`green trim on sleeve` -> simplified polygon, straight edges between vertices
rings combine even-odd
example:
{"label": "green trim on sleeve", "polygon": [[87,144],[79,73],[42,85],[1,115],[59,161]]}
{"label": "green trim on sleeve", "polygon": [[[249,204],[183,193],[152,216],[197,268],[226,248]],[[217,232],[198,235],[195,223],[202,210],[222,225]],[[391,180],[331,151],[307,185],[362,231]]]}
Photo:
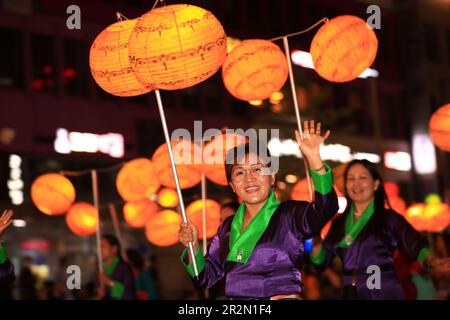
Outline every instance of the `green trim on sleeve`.
{"label": "green trim on sleeve", "polygon": [[123,296],[125,292],[125,287],[122,283],[118,281],[114,281],[114,283],[111,289],[111,297],[115,299],[121,299]]}
{"label": "green trim on sleeve", "polygon": [[322,245],[320,245],[320,249],[317,255],[313,255],[311,250],[311,256],[310,256],[312,263],[316,265],[320,265],[324,263],[326,256],[326,252]]}
{"label": "green trim on sleeve", "polygon": [[[205,260],[200,249],[198,249],[195,258],[199,274],[203,271],[203,270],[205,266]],[[181,256],[181,261],[186,268],[190,276],[193,278],[195,277],[194,267],[192,263],[188,264],[184,263],[184,259],[188,253],[186,248],[184,250]]]}
{"label": "green trim on sleeve", "polygon": [[422,265],[424,262],[427,258],[431,251],[431,249],[426,247],[425,247],[421,249],[417,257],[417,261],[419,261]]}
{"label": "green trim on sleeve", "polygon": [[333,180],[331,168],[326,164],[324,162],[324,166],[326,170],[326,173],[322,174],[317,173],[317,172],[310,168],[309,169],[313,182],[315,190],[316,191],[323,195],[328,194],[333,188]]}
{"label": "green trim on sleeve", "polygon": [[8,258],[7,257],[6,243],[4,241],[0,241],[0,264],[2,264],[7,261]]}

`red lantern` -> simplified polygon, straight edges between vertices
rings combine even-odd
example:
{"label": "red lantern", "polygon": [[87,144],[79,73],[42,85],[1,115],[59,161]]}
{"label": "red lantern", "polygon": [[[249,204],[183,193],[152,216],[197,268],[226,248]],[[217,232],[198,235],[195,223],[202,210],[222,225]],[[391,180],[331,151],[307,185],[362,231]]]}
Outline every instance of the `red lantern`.
{"label": "red lantern", "polygon": [[388,196],[389,203],[392,209],[398,213],[402,214],[403,215],[406,211],[406,207],[407,209],[406,203],[401,197],[397,196]]}
{"label": "red lantern", "polygon": [[[307,179],[306,178],[297,182],[294,186],[291,193],[291,199],[293,200],[302,201],[306,201],[310,202],[311,200]],[[313,184],[311,184],[313,195],[315,190]]]}
{"label": "red lantern", "polygon": [[324,24],[317,32],[312,41],[310,51],[312,57],[315,70],[322,77],[333,82],[346,82],[356,79],[366,69],[371,66],[376,56],[378,45],[378,41],[374,31],[367,25],[365,21],[357,17],[348,15],[343,15],[335,18]]}
{"label": "red lantern", "polygon": [[119,193],[124,200],[131,202],[147,199],[159,189],[160,185],[154,171],[154,166],[150,160],[145,158],[138,158],[126,163],[118,173],[116,181],[116,186]]}
{"label": "red lantern", "polygon": [[450,104],[446,104],[433,113],[429,123],[429,129],[431,138],[435,145],[442,150],[450,152]]}
{"label": "red lantern", "polygon": [[155,215],[158,209],[158,205],[154,202],[150,200],[144,199],[146,200],[142,200],[134,202],[128,202],[124,205],[123,210],[124,218],[127,224],[134,228],[143,228],[146,224],[149,219],[154,215]]}
{"label": "red lantern", "polygon": [[179,203],[177,192],[175,190],[167,188],[163,188],[158,192],[157,197],[159,205],[166,208],[171,208],[176,207]]}
{"label": "red lantern", "polygon": [[[221,208],[220,204],[213,200],[206,199],[206,234],[207,238],[212,238],[216,234],[221,222]],[[186,209],[187,215],[192,222],[197,226],[199,233],[199,239],[203,239],[203,200],[198,200],[191,203]]]}
{"label": "red lantern", "polygon": [[89,60],[91,72],[96,82],[102,89],[111,94],[123,97],[136,96],[150,92],[154,87],[141,83],[133,72],[129,61],[128,42],[129,38],[138,20],[126,20],[117,22],[109,26],[98,35],[91,47]]}
{"label": "red lantern", "polygon": [[253,39],[246,40],[237,45],[228,55],[223,64],[222,73],[224,84],[228,91],[236,98],[244,101],[263,100],[270,97],[272,93],[280,90],[286,81],[288,76],[288,66],[286,58],[284,54],[279,47],[272,42],[266,40]]}
{"label": "red lantern", "polygon": [[70,180],[60,174],[50,173],[39,176],[34,182],[31,187],[31,198],[36,207],[42,212],[48,215],[59,215],[64,214],[68,210],[75,200],[75,189]]}
{"label": "red lantern", "polygon": [[77,235],[82,236],[87,236],[95,233],[97,229],[98,219],[97,215],[97,211],[95,207],[88,203],[80,202],[73,205],[68,212],[66,216],[66,221],[67,225],[71,231]]}
{"label": "red lantern", "polygon": [[203,153],[203,170],[207,178],[215,183],[223,186],[228,185],[225,169],[226,155],[227,151],[245,142],[246,138],[243,136],[235,134],[223,134],[213,137],[215,139],[205,145]]}
{"label": "red lantern", "polygon": [[226,56],[227,51],[226,36],[223,28],[218,20],[209,12],[197,6],[182,4],[164,6],[151,10],[140,18],[129,39],[129,51],[130,59],[133,70],[140,81],[146,85],[168,90],[175,90],[189,87],[199,83],[212,76],[221,66]]}
{"label": "red lantern", "polygon": [[[189,141],[181,140],[179,141],[172,141],[171,144],[181,189],[191,188],[201,181],[201,165],[202,159],[200,147]],[[161,185],[170,188],[175,189],[175,184],[168,151],[167,144],[162,144],[155,152],[152,157],[153,162],[156,175]]]}
{"label": "red lantern", "polygon": [[153,216],[149,219],[146,225],[146,236],[149,242],[157,246],[165,247],[177,244],[179,240],[179,236],[180,224],[182,223],[182,219],[180,215],[174,211],[170,210],[164,210],[159,212]]}
{"label": "red lantern", "polygon": [[448,205],[444,203],[435,203],[431,204],[428,204],[425,209],[424,214],[424,218],[430,222],[427,224],[427,231],[432,232],[440,232],[447,228],[450,223],[450,210]]}

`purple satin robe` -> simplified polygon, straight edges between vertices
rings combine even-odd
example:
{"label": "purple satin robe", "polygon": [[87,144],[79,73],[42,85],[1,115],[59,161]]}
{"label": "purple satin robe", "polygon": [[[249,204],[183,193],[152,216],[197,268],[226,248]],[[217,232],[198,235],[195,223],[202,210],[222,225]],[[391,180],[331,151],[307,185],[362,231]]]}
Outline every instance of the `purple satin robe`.
{"label": "purple satin robe", "polygon": [[[229,250],[229,240],[232,220],[234,216],[228,217],[220,227],[216,236],[212,239],[208,253],[205,258],[205,267],[199,275],[199,280],[194,282],[201,288],[209,288],[225,276],[225,293],[228,297],[238,299],[268,299],[274,295],[300,293],[302,285],[300,272],[305,240],[319,234],[324,225],[334,216],[338,209],[337,193],[333,190],[325,195],[315,192],[316,200],[314,204],[302,201],[290,201],[282,202],[273,214],[267,228],[262,235],[255,247],[247,263],[243,264],[232,262],[226,260]],[[187,263],[186,255],[183,260]]]}
{"label": "purple satin robe", "polygon": [[[120,299],[123,300],[132,300],[136,299],[135,280],[132,270],[131,266],[123,260],[120,260],[113,272],[111,276],[110,275],[111,280],[120,282],[125,288],[123,295]],[[111,296],[111,289],[109,286],[105,286],[105,295],[104,300],[108,300],[113,299]],[[100,285],[96,282],[96,288]]]}
{"label": "purple satin robe", "polygon": [[[338,255],[342,261],[343,269],[343,281],[345,286],[350,286],[355,276],[358,299],[371,300],[382,300],[405,299],[405,293],[393,270],[393,252],[398,247],[402,247],[411,260],[416,260],[421,249],[428,247],[426,239],[418,232],[399,214],[391,210],[384,209],[381,215],[374,214],[351,246],[347,248],[339,248],[339,243],[345,235],[345,223],[346,213],[338,217],[334,222],[323,244],[326,254],[326,258],[321,268],[329,266],[334,255]],[[379,266],[381,271],[380,276],[381,289],[369,289],[366,282],[374,271],[367,272],[367,268],[372,265]]]}

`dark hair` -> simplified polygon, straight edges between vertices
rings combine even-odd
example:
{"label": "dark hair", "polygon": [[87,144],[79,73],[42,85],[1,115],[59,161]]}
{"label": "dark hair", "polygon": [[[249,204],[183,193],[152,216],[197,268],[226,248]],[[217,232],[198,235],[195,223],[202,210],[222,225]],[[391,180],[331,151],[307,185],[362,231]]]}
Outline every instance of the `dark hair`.
{"label": "dark hair", "polygon": [[266,144],[254,139],[255,143],[248,141],[233,148],[228,150],[226,156],[225,168],[226,176],[228,183],[232,182],[231,181],[231,175],[233,167],[239,163],[244,158],[249,154],[253,153],[257,155],[262,161],[266,166],[271,167],[271,155],[269,150]]}
{"label": "dark hair", "polygon": [[141,254],[135,249],[129,248],[131,249],[127,249],[126,253],[128,260],[134,268],[141,270],[143,268],[144,264],[144,260]]}
{"label": "dark hair", "polygon": [[109,234],[104,234],[106,235],[102,235],[102,239],[106,240],[109,244],[109,245],[118,247],[117,248],[117,254],[120,259],[121,257],[121,245],[119,241],[116,236]]}
{"label": "dark hair", "polygon": [[346,180],[347,182],[348,173],[351,167],[357,164],[361,164],[363,166],[368,170],[374,181],[378,179],[380,183],[374,195],[374,201],[375,209],[374,216],[378,216],[384,212],[385,203],[387,204],[389,209],[391,209],[384,186],[384,183],[382,177],[377,168],[376,165],[365,159],[357,159],[350,161],[344,172],[344,184],[345,194],[347,201],[347,207],[345,213],[349,211],[352,201],[348,194]]}

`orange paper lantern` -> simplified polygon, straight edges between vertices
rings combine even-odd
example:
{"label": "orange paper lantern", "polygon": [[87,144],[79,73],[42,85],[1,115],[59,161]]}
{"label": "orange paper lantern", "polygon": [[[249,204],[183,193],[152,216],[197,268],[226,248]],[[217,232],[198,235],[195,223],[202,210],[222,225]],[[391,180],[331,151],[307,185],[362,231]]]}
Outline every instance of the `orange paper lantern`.
{"label": "orange paper lantern", "polygon": [[157,196],[157,200],[159,204],[163,207],[168,208],[172,208],[177,206],[179,202],[178,198],[177,193],[175,190],[167,188],[163,188],[158,192]]}
{"label": "orange paper lantern", "polygon": [[31,198],[36,207],[42,212],[48,215],[61,215],[68,211],[75,200],[75,189],[71,181],[61,174],[50,173],[39,176],[34,182],[31,187]]}
{"label": "orange paper lantern", "polygon": [[82,236],[87,236],[95,233],[97,229],[98,220],[96,208],[92,205],[84,202],[80,202],[73,205],[68,212],[66,216],[66,221],[67,225],[71,231],[77,235]]}
{"label": "orange paper lantern", "polygon": [[[296,183],[293,188],[291,192],[291,199],[293,200],[302,201],[306,201],[310,202],[311,200],[307,179],[305,178]],[[311,185],[313,194],[314,194],[315,188],[314,190],[314,185]]]}
{"label": "orange paper lantern", "polygon": [[149,242],[155,245],[163,247],[174,245],[179,242],[179,236],[180,224],[182,223],[182,219],[180,215],[174,211],[170,210],[164,210],[159,212],[150,218],[147,223],[145,228],[146,232],[146,236]]}
{"label": "orange paper lantern", "polygon": [[407,207],[406,204],[406,203],[401,197],[397,196],[388,196],[389,203],[392,209],[398,213],[402,214],[402,216],[405,212]]}
{"label": "orange paper lantern", "polygon": [[429,123],[430,136],[435,145],[440,149],[445,151],[450,152],[450,104],[446,104],[433,113]]}
{"label": "orange paper lantern", "polygon": [[[179,141],[172,141],[171,144],[181,189],[191,188],[201,181],[201,163],[202,159],[200,147],[189,141],[181,140]],[[163,186],[174,189],[176,188],[168,151],[167,144],[162,144],[155,152],[152,157],[153,162],[156,175],[159,181]]]}
{"label": "orange paper lantern", "polygon": [[270,97],[272,93],[280,90],[286,81],[288,76],[288,64],[285,56],[279,47],[272,42],[265,40],[253,39],[243,41],[230,52],[224,62],[222,68],[222,75],[225,87],[236,98],[244,101],[263,100]]}
{"label": "orange paper lantern", "polygon": [[378,41],[374,31],[367,25],[365,21],[357,17],[348,15],[343,15],[335,18],[324,24],[318,31],[314,37],[311,44],[310,51],[312,57],[315,70],[322,77],[333,82],[346,82],[356,79],[366,69],[371,66],[376,56],[378,45]]}
{"label": "orange paper lantern", "polygon": [[448,205],[444,203],[434,203],[432,204],[428,204],[425,209],[424,214],[424,218],[430,222],[427,224],[427,231],[432,232],[440,232],[444,230],[450,223],[450,210]]}
{"label": "orange paper lantern", "polygon": [[213,140],[205,145],[203,153],[203,171],[208,179],[215,183],[223,186],[228,185],[225,169],[225,165],[226,155],[227,151],[245,142],[247,137],[235,134],[221,134],[216,136],[215,136]]}
{"label": "orange paper lantern", "polygon": [[424,214],[426,206],[426,204],[420,203],[416,203],[407,208],[407,209],[404,215],[405,219],[418,231],[425,231],[427,228],[427,222],[424,218]]}
{"label": "orange paper lantern", "polygon": [[159,189],[160,185],[154,171],[154,166],[150,160],[146,158],[137,158],[125,164],[118,173],[116,180],[116,187],[121,197],[126,201],[131,202],[147,199]]}
{"label": "orange paper lantern", "polygon": [[[206,199],[206,238],[212,238],[216,234],[221,222],[221,208],[220,204],[213,200]],[[192,222],[197,226],[199,233],[199,239],[203,239],[203,200],[196,200],[190,204],[186,209],[187,215]]]}
{"label": "orange paper lantern", "polygon": [[146,200],[142,200],[134,202],[128,202],[124,205],[123,210],[124,218],[127,224],[134,228],[143,228],[146,224],[149,219],[154,215],[155,215],[158,209],[158,205],[154,202],[150,200],[144,199]]}
{"label": "orange paper lantern", "polygon": [[214,74],[221,66],[225,58],[227,51],[226,36],[223,28],[219,21],[209,12],[196,6],[183,4],[177,4],[160,7],[152,10],[140,18],[129,39],[129,49],[130,59],[133,70],[140,81],[147,85],[162,89],[171,90],[186,88],[202,82]]}
{"label": "orange paper lantern", "polygon": [[131,33],[138,20],[125,20],[113,24],[109,26],[98,35],[91,46],[89,59],[91,72],[96,82],[102,89],[111,94],[124,97],[141,95],[150,92],[154,87],[145,85],[138,80],[131,68],[128,55],[128,41]]}

